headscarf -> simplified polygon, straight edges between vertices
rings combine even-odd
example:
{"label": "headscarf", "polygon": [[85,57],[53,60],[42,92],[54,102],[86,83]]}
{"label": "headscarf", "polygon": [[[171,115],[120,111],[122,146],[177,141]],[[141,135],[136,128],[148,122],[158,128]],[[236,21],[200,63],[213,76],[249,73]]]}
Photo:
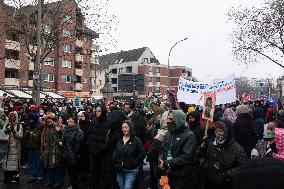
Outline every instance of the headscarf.
{"label": "headscarf", "polygon": [[231,108],[226,108],[223,114],[222,119],[226,119],[232,122],[233,123],[234,123],[237,117],[237,115],[235,111]]}

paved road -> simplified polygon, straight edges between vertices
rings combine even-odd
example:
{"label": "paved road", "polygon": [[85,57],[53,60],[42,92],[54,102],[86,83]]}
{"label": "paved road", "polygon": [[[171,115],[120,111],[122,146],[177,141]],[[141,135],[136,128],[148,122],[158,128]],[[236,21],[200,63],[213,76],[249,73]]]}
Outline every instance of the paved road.
{"label": "paved road", "polygon": [[[54,187],[48,187],[46,181],[43,181],[43,182],[39,184],[35,183],[28,183],[29,176],[26,169],[22,169],[20,173],[20,183],[16,183],[6,184],[3,183],[4,178],[3,175],[3,171],[0,167],[0,189],[50,189]],[[148,183],[145,181],[149,179],[149,175],[147,173],[146,175],[145,174],[146,178],[144,181],[145,182],[140,183],[140,187],[138,188],[142,188],[146,189],[147,188],[145,183]],[[66,182],[65,186],[56,189],[66,189],[70,186],[69,183],[68,179],[68,175],[66,173],[65,177],[66,179],[65,184]],[[81,189],[88,189],[86,182],[85,183],[81,183],[80,188]]]}

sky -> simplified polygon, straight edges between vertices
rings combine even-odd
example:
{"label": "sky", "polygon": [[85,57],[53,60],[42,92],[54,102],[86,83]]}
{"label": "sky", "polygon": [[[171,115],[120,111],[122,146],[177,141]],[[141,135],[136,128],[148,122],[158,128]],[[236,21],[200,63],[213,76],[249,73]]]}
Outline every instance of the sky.
{"label": "sky", "polygon": [[261,62],[255,65],[247,66],[234,61],[233,58],[229,36],[232,30],[232,25],[229,23],[227,14],[232,6],[261,6],[263,0],[165,0],[109,0],[109,9],[116,15],[119,22],[118,26],[117,41],[118,39],[117,51],[134,49],[142,47],[149,47],[161,64],[167,64],[168,54],[171,47],[178,41],[187,37],[188,40],[181,42],[173,49],[170,60],[170,65],[176,66],[180,65],[192,68],[193,76],[200,80],[205,81],[224,77],[234,72],[237,77],[243,76],[251,78],[276,78],[283,74],[284,70],[280,67],[268,61]]}

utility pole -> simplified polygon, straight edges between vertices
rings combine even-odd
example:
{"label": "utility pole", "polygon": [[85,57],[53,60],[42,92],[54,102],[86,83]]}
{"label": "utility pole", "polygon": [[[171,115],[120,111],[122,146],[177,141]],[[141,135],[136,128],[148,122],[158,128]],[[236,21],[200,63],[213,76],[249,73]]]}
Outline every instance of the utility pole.
{"label": "utility pole", "polygon": [[35,93],[36,105],[39,106],[40,106],[41,101],[40,100],[40,95],[41,85],[40,87],[41,81],[41,75],[40,62],[41,44],[41,32],[42,26],[41,21],[42,7],[42,0],[38,0],[38,5],[37,26],[37,45],[36,60],[34,68],[35,68],[34,76],[35,82]]}

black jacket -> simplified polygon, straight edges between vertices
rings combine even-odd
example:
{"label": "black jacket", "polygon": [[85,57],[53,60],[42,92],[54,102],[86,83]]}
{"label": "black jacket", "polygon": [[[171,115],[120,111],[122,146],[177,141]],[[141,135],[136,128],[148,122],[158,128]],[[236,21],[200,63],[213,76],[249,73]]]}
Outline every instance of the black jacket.
{"label": "black jacket", "polygon": [[[196,147],[196,140],[193,132],[189,130],[189,128],[185,126],[181,126],[181,127],[173,132],[167,132],[166,136],[165,137],[164,142],[162,147],[161,158],[165,160],[166,164],[168,164],[170,168],[170,171],[169,176],[177,177],[180,176],[185,176],[190,175],[190,171],[191,171],[190,165],[192,162],[195,153]],[[170,150],[172,154],[172,159],[168,161],[167,160],[167,155],[169,151]]]}
{"label": "black jacket", "polygon": [[113,159],[115,160],[115,164],[116,168],[130,170],[138,168],[143,162],[144,157],[145,159],[145,153],[141,140],[137,137],[132,135],[127,143],[124,146],[123,138],[121,137],[117,142],[116,147],[113,154]]}
{"label": "black jacket", "polygon": [[63,149],[63,157],[67,164],[68,163],[74,164],[78,163],[80,156],[80,150],[81,146],[84,136],[83,131],[78,127],[80,126],[76,125],[72,127],[68,127],[68,126],[64,129],[62,137]]}
{"label": "black jacket", "polygon": [[93,120],[91,122],[90,126],[88,130],[87,141],[89,148],[89,150],[90,154],[95,155],[103,155],[103,153],[105,150],[107,146],[107,138],[109,131],[109,123],[107,120],[107,114],[106,109],[103,108],[103,112],[101,117],[100,118],[96,118]]}

